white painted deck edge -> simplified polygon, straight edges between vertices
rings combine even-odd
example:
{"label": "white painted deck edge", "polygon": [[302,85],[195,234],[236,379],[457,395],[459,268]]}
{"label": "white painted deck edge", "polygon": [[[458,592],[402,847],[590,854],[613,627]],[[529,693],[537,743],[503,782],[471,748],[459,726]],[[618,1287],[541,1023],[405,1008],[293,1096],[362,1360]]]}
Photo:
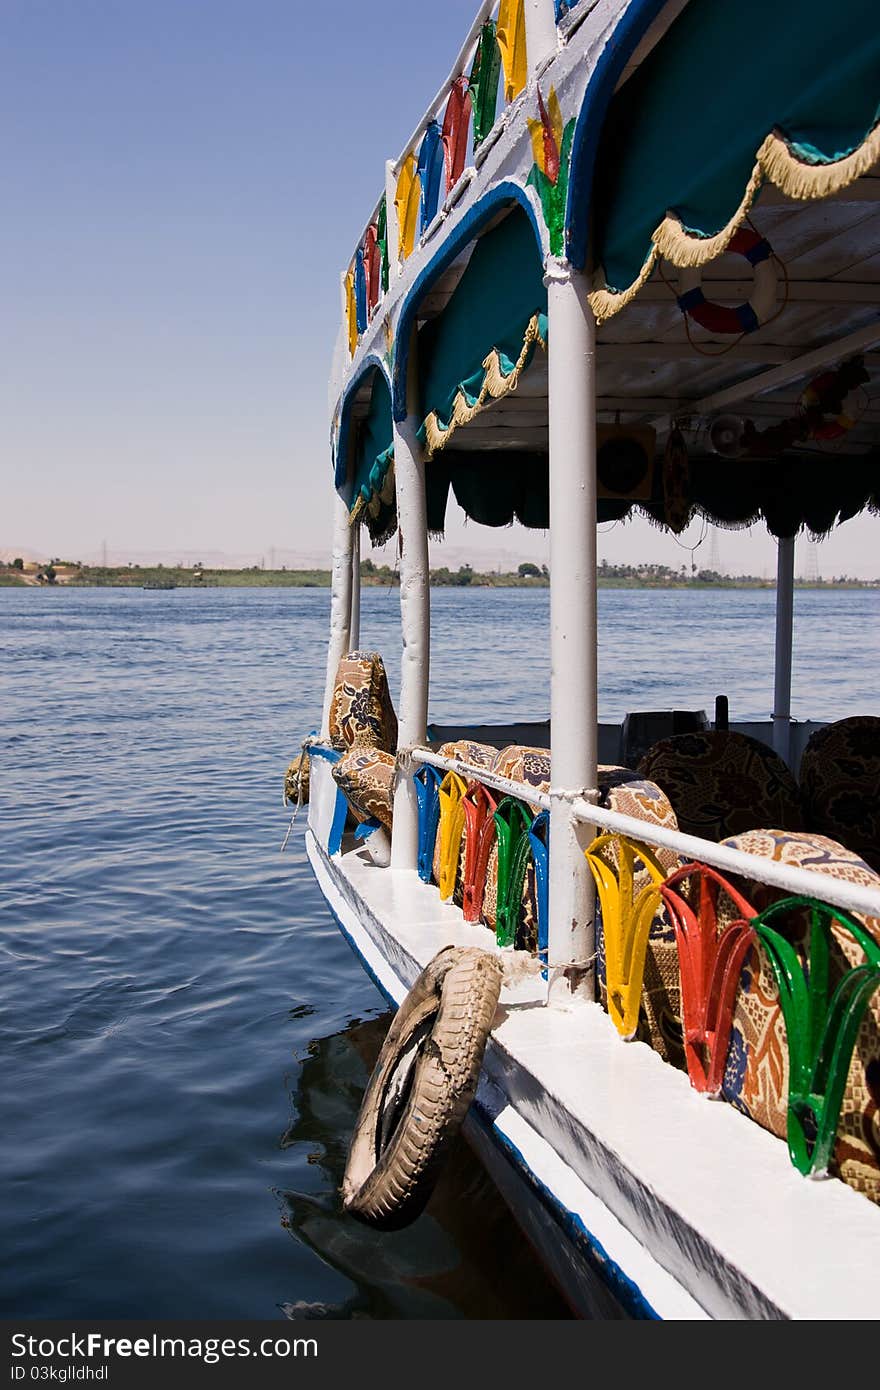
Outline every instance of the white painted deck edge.
{"label": "white painted deck edge", "polygon": [[[494,1131],[519,1156],[525,1169],[557,1204],[561,1216],[571,1225],[582,1227],[585,1241],[597,1248],[635,1285],[650,1308],[664,1320],[705,1319],[707,1315],[697,1302],[664,1270],[597,1197],[591,1193],[547,1141],[518,1113],[506,1095],[483,1073],[476,1098],[487,1132]],[[357,953],[383,993],[399,1005],[410,988],[384,956],[339,885],[336,875],[340,860],[330,861],[310,831],[306,833],[307,852],[318,882],[330,908]],[[567,1238],[557,1226],[554,1234],[561,1240]],[[484,1146],[476,1145],[486,1158]]]}

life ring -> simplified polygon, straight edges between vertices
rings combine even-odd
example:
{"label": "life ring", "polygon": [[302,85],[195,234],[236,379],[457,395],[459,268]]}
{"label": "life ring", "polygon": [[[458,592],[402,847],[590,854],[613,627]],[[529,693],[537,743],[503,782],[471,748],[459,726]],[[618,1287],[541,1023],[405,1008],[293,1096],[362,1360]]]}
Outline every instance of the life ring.
{"label": "life ring", "polygon": [[756,331],[770,314],[776,302],[777,277],[772,248],[768,241],[750,228],[739,228],[729,243],[728,251],[744,256],[754,270],[754,290],[748,301],[735,307],[722,305],[706,299],[701,284],[701,270],[697,267],[683,270],[679,276],[677,302],[680,309],[708,331],[717,334],[742,334]]}
{"label": "life ring", "polygon": [[[839,438],[852,429],[856,421],[850,411],[857,398],[857,391],[848,389],[845,369],[827,371],[814,378],[802,393],[801,403],[810,425],[810,438],[827,441]],[[836,411],[833,416],[828,413],[830,409]]]}
{"label": "life ring", "polygon": [[411,1223],[422,1210],[431,1194],[450,1143],[460,1128],[475,1093],[486,1043],[492,1026],[503,978],[500,958],[482,949],[448,947],[440,951],[420,974],[394,1018],[362,1101],[351,1144],[341,1188],[344,1209],[371,1226],[387,1230],[399,1229]]}

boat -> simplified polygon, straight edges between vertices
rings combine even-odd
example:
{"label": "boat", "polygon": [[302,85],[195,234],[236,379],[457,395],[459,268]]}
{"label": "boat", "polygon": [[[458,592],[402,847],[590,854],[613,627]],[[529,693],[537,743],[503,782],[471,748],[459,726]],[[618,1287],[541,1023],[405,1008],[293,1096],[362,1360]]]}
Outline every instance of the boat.
{"label": "boat", "polygon": [[[793,720],[791,710],[794,553],[798,533],[817,535],[880,503],[880,413],[871,403],[880,368],[879,174],[880,31],[869,0],[715,3],[705,0],[486,0],[435,98],[398,156],[377,167],[377,202],[352,242],[330,384],[334,531],[324,714],[287,779],[288,798],[308,802],[307,854],[329,908],[365,969],[401,1014],[443,998],[453,969],[488,961],[475,994],[488,1011],[446,1115],[469,1140],[577,1315],[670,1319],[875,1319],[880,1301],[880,718]],[[687,670],[681,669],[681,710],[632,710],[620,727],[598,721],[595,525],[636,512],[677,535],[695,515],[729,527],[763,523],[778,542],[773,714],[743,725],[721,695],[711,712],[688,709]],[[546,527],[550,531],[550,723],[441,727],[429,722],[430,610],[428,536],[442,531],[450,493],[474,524]],[[400,690],[392,701],[380,656],[359,650],[359,558],[362,539],[379,544],[398,534],[403,645]],[[383,1164],[428,1046],[402,1027],[380,1075],[371,1132],[356,1132],[352,1147]],[[402,1218],[407,1192],[368,1204],[360,1175],[344,1197],[352,1212],[380,1227]],[[676,633],[658,631],[644,662],[675,668]]]}
{"label": "boat", "polygon": [[149,580],[142,585],[143,590],[172,590],[177,588],[177,583],[171,580]]}

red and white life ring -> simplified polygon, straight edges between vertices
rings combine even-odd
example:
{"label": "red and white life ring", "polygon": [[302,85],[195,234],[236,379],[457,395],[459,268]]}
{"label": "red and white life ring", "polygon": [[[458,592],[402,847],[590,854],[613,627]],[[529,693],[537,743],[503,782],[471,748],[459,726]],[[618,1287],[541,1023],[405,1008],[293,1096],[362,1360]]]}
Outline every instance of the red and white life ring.
{"label": "red and white life ring", "polygon": [[773,251],[768,241],[750,228],[740,228],[734,235],[728,247],[729,251],[743,256],[754,269],[754,290],[748,301],[737,306],[725,306],[706,299],[701,283],[701,270],[697,268],[683,270],[679,276],[677,302],[680,309],[708,331],[717,334],[741,334],[753,332],[768,318],[776,302],[777,277]]}
{"label": "red and white life ring", "polygon": [[812,380],[802,394],[800,402],[810,424],[810,436],[817,440],[835,440],[847,433],[856,423],[858,392],[856,388],[845,390],[849,383],[844,370],[824,372]]}

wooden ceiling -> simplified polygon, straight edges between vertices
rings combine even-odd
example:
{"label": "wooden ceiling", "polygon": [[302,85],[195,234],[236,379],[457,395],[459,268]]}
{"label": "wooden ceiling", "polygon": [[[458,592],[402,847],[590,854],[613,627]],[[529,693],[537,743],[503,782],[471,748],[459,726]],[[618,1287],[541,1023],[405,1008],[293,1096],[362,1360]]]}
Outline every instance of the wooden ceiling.
{"label": "wooden ceiling", "polygon": [[[876,220],[880,196],[880,176],[866,176],[832,199],[805,203],[790,202],[771,187],[764,188],[752,211],[753,226],[767,238],[786,270],[777,283],[779,312],[761,328],[743,338],[714,337],[695,324],[688,339],[683,316],[675,301],[675,268],[663,263],[633,303],[599,329],[597,403],[600,421],[652,422],[661,441],[672,419],[684,420],[697,437],[719,413],[732,413],[765,423],[793,416],[806,383],[819,372],[861,351],[871,379],[859,394],[858,423],[845,437],[846,453],[863,452],[880,443],[880,251]],[[492,404],[448,441],[451,450],[547,448],[547,369],[544,354],[538,351],[514,393]],[[707,299],[734,304],[747,300],[753,289],[742,258],[728,255],[706,267],[701,280]],[[445,276],[424,306],[424,318],[440,312],[467,262],[463,257]],[[840,447],[839,442],[803,446],[830,452]]]}

